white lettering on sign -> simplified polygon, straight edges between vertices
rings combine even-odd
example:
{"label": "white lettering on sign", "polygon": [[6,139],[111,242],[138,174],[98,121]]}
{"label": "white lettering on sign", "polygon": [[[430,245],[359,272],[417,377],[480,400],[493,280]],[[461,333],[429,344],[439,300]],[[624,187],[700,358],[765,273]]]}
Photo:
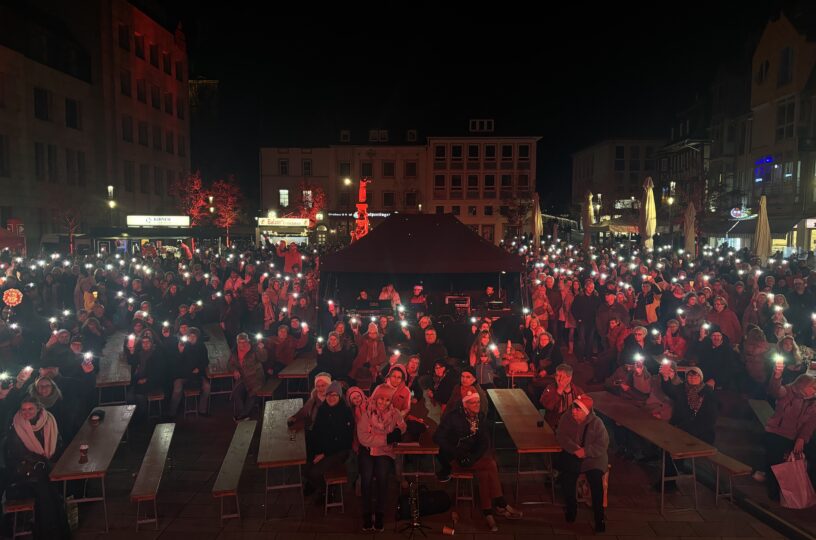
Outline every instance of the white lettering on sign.
{"label": "white lettering on sign", "polygon": [[309,227],[309,218],[275,218],[267,217],[265,218],[258,218],[258,226],[275,227]]}
{"label": "white lettering on sign", "polygon": [[190,227],[190,220],[189,216],[159,216],[137,215],[127,215],[127,226],[143,226],[154,227],[158,226],[177,227]]}

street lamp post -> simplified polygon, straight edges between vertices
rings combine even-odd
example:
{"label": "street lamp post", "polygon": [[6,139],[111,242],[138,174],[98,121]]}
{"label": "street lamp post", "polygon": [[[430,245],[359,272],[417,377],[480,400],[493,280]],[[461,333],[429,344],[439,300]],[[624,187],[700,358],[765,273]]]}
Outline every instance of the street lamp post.
{"label": "street lamp post", "polygon": [[672,213],[674,200],[674,196],[669,196],[667,199],[668,208],[669,212],[669,234],[670,242],[672,249],[674,248],[673,237],[673,226]]}
{"label": "street lamp post", "polygon": [[351,237],[350,226],[350,216],[352,212],[353,204],[351,197],[351,191],[352,179],[349,177],[345,177],[343,181],[344,186],[349,189],[347,189],[349,200],[349,206],[346,213],[346,231],[349,236],[349,241]]}

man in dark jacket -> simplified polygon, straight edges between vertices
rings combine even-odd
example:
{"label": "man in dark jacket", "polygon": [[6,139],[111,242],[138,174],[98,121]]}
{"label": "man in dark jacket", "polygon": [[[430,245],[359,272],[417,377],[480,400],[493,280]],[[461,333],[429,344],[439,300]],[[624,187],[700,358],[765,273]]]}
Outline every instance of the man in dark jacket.
{"label": "man in dark jacket", "polygon": [[419,376],[428,376],[433,374],[433,367],[437,360],[445,360],[448,356],[448,351],[442,342],[438,340],[436,329],[429,326],[424,333],[424,341],[418,346],[418,353],[420,357],[420,361]]}
{"label": "man in dark jacket", "polygon": [[609,321],[613,318],[617,317],[623,325],[628,325],[630,320],[628,310],[622,305],[616,301],[616,293],[611,290],[606,290],[604,294],[604,303],[598,308],[595,320],[596,330],[604,343],[609,329]]}
{"label": "man in dark jacket", "polygon": [[177,348],[178,354],[171,353],[171,357],[176,361],[172,367],[173,387],[170,407],[168,415],[172,417],[177,413],[184,388],[201,388],[201,394],[199,401],[199,415],[208,417],[208,403],[210,395],[210,383],[206,376],[206,371],[209,364],[208,350],[203,342],[199,342],[201,332],[196,328],[190,328],[186,337],[187,341],[179,341]]}
{"label": "man in dark jacket", "polygon": [[584,290],[574,300],[571,308],[572,314],[576,321],[577,325],[577,333],[575,349],[576,356],[579,360],[584,359],[588,361],[592,355],[597,336],[595,322],[597,312],[602,302],[601,298],[595,290],[595,283],[590,279],[586,279],[584,285]]}
{"label": "man in dark jacket", "polygon": [[462,401],[443,416],[433,438],[434,442],[439,446],[439,460],[442,466],[437,475],[442,481],[450,480],[451,463],[455,460],[458,466],[464,470],[472,472],[479,483],[480,504],[489,528],[494,532],[498,530],[493,513],[511,519],[519,519],[523,514],[509,506],[504,498],[495,460],[490,451],[489,427],[484,414],[481,410],[480,395],[475,391],[463,397]]}
{"label": "man in dark jacket", "polygon": [[678,284],[674,284],[672,287],[671,294],[663,294],[661,298],[661,303],[658,309],[659,313],[659,321],[661,326],[665,327],[670,319],[676,317],[677,313],[677,309],[682,307],[684,294],[683,288]]}
{"label": "man in dark jacket", "polygon": [[354,415],[342,398],[342,387],[340,381],[333,381],[326,390],[325,400],[319,408],[312,430],[313,435],[310,439],[310,446],[307,450],[307,459],[305,474],[307,478],[307,485],[303,492],[308,495],[317,489],[321,492],[320,500],[325,489],[324,473],[344,463],[352,446],[354,435]]}

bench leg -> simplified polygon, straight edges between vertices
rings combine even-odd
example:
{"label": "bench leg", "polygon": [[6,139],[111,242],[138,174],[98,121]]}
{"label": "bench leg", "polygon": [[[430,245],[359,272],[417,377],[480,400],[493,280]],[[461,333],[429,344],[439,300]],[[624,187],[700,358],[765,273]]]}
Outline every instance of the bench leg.
{"label": "bench leg", "polygon": [[720,468],[718,464],[714,467],[716,468],[715,491],[715,507],[718,507],[718,502],[721,495],[720,492]]}
{"label": "bench leg", "polygon": [[102,496],[102,500],[104,512],[105,520],[105,533],[109,533],[109,528],[108,517],[106,497],[105,482],[105,477],[102,477],[101,480]]}
{"label": "bench leg", "polygon": [[664,512],[664,507],[665,485],[665,475],[666,455],[666,451],[664,450],[662,451],[661,472],[661,481],[660,506],[660,510],[661,516]]}
{"label": "bench leg", "polygon": [[691,457],[692,471],[693,490],[694,494],[694,504],[695,510],[699,510],[698,501],[697,487],[696,468],[696,459]]}

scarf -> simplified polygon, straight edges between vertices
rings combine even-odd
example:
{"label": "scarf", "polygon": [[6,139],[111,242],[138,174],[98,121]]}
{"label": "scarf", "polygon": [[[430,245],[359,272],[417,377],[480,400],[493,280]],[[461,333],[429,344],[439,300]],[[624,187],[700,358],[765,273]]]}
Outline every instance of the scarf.
{"label": "scarf", "polygon": [[[59,432],[56,422],[52,414],[45,410],[41,410],[36,422],[32,425],[29,421],[25,420],[19,410],[15,415],[13,421],[13,426],[17,435],[23,443],[27,450],[37,455],[49,459],[54,455]],[[44,430],[44,435],[45,449],[34,433],[40,430]]]}
{"label": "scarf", "polygon": [[465,417],[469,424],[470,434],[474,435],[478,432],[479,426],[479,414],[472,414],[469,410],[465,409]]}
{"label": "scarf", "polygon": [[704,387],[704,384],[700,384],[695,386],[686,383],[686,395],[688,404],[694,415],[696,415],[700,409],[704,401],[704,397],[701,393]]}
{"label": "scarf", "polygon": [[43,405],[46,409],[50,409],[62,396],[60,389],[54,381],[49,379],[52,385],[52,392],[48,397],[41,395],[37,389],[37,381],[29,387],[29,394],[33,397],[37,398]]}

